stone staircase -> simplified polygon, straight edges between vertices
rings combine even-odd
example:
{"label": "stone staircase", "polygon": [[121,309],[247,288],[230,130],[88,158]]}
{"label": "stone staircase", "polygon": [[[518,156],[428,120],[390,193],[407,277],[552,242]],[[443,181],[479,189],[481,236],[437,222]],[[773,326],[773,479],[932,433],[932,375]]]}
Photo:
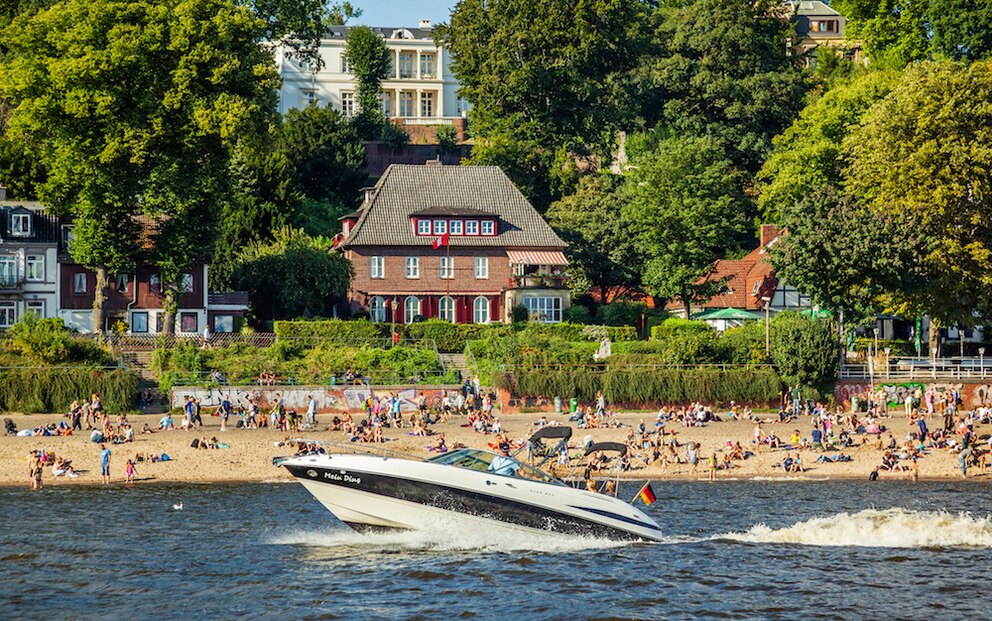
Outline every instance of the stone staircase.
{"label": "stone staircase", "polygon": [[126,368],[138,373],[141,378],[139,390],[150,393],[153,403],[140,408],[143,414],[156,414],[163,413],[168,409],[158,390],[158,378],[152,367],[152,363],[154,352],[147,350],[134,350],[122,352],[122,359]]}
{"label": "stone staircase", "polygon": [[473,374],[469,367],[465,353],[438,353],[439,361],[446,371],[460,371],[463,380],[473,376]]}

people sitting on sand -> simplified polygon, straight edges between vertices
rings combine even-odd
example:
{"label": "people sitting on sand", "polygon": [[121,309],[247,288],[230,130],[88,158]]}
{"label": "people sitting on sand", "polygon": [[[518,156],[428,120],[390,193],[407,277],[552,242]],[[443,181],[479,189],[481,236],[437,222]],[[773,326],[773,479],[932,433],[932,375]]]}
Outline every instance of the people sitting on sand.
{"label": "people sitting on sand", "polygon": [[815,461],[818,463],[829,463],[848,462],[852,461],[852,457],[848,454],[841,452],[832,456],[826,455],[819,455]]}
{"label": "people sitting on sand", "polygon": [[70,460],[67,460],[61,457],[57,457],[52,465],[52,475],[56,477],[62,476],[66,476],[70,478],[77,478],[79,475],[74,470]]}

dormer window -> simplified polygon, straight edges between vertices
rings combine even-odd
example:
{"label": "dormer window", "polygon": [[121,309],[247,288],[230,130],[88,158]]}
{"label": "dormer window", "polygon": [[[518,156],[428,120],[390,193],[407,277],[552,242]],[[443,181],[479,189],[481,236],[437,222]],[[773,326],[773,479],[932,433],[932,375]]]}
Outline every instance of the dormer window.
{"label": "dormer window", "polygon": [[490,220],[484,220],[480,222],[481,231],[481,235],[487,236],[491,236],[495,234],[495,230],[494,221]]}
{"label": "dormer window", "polygon": [[434,235],[442,235],[447,233],[447,220],[442,220],[434,220],[433,224],[434,228]]}
{"label": "dormer window", "polygon": [[12,215],[11,236],[22,237],[27,237],[31,235],[31,215],[23,213],[14,213]]}
{"label": "dormer window", "polygon": [[417,222],[417,234],[426,236],[431,234],[431,220],[427,219],[419,219]]}
{"label": "dormer window", "polygon": [[459,236],[463,234],[463,222],[460,220],[450,220],[450,234],[453,235]]}
{"label": "dormer window", "polygon": [[61,225],[61,241],[64,248],[68,249],[74,238],[73,227],[72,225]]}
{"label": "dormer window", "polygon": [[479,235],[479,220],[465,220],[465,235]]}

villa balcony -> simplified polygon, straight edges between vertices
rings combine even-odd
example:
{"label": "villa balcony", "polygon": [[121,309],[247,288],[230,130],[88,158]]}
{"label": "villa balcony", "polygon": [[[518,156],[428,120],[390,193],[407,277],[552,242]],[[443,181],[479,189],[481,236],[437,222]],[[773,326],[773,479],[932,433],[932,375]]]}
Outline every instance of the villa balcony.
{"label": "villa balcony", "polygon": [[535,288],[542,289],[562,289],[567,288],[567,277],[563,274],[552,274],[548,275],[530,274],[529,275],[515,276],[511,278],[509,287],[513,289]]}
{"label": "villa balcony", "polygon": [[19,276],[7,274],[0,274],[0,291],[4,292],[19,291],[22,289],[25,280]]}

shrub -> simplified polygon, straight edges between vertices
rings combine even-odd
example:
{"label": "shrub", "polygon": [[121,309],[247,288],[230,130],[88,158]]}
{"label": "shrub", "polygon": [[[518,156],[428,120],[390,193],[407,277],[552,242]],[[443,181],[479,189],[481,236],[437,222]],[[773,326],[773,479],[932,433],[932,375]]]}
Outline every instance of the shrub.
{"label": "shrub", "polygon": [[[890,356],[894,357],[910,357],[916,355],[915,345],[912,341],[902,340],[888,340],[880,339],[878,342],[878,350],[884,352],[885,347],[890,349]],[[869,350],[873,350],[875,346],[875,341],[871,338],[857,338],[855,341],[855,352],[866,354]]]}
{"label": "shrub", "polygon": [[515,324],[528,322],[530,317],[529,312],[524,306],[518,305],[511,308],[511,322]]}
{"label": "shrub", "polygon": [[639,326],[641,322],[641,316],[647,313],[647,304],[639,302],[627,302],[621,301],[611,303],[604,305],[599,308],[599,316],[603,324],[611,326]]}
{"label": "shrub", "polygon": [[389,324],[377,323],[362,319],[354,320],[325,319],[309,321],[304,320],[282,321],[274,321],[274,331],[278,339],[322,339],[357,342],[389,338]]}
{"label": "shrub", "polygon": [[443,125],[435,126],[436,137],[438,145],[437,150],[440,155],[456,152],[458,148],[457,131],[455,125]]}
{"label": "shrub", "polygon": [[794,313],[782,312],[771,321],[770,343],[772,360],[777,367],[782,380],[790,385],[798,384],[802,386],[821,388],[828,382],[836,378],[837,374],[839,347],[836,325],[833,320],[821,318],[817,319],[810,318]]}
{"label": "shrub", "polygon": [[89,398],[92,393],[99,394],[107,411],[128,411],[134,409],[140,381],[138,374],[130,371],[118,370],[106,371],[81,367],[77,369],[53,369],[37,368],[11,369],[0,373],[0,410],[32,413],[65,412],[73,400]]}
{"label": "shrub", "polygon": [[664,320],[660,325],[654,326],[651,330],[651,336],[652,340],[659,340],[677,334],[704,334],[715,336],[715,329],[704,321],[678,318],[673,317]]}
{"label": "shrub", "polygon": [[593,317],[588,307],[581,305],[573,305],[563,311],[563,319],[567,322],[585,324],[593,323]]}
{"label": "shrub", "polygon": [[508,335],[509,331],[507,327],[500,324],[456,324],[448,321],[437,319],[432,319],[408,325],[403,328],[403,337],[410,339],[422,339],[433,340],[438,350],[442,352],[463,352],[467,342],[489,335]]}
{"label": "shrub", "polygon": [[388,123],[383,125],[380,131],[379,140],[391,147],[394,152],[399,152],[409,141],[409,134],[402,128]]}
{"label": "shrub", "polygon": [[763,322],[755,322],[751,321],[741,326],[728,329],[721,336],[718,343],[718,348],[724,361],[734,364],[760,365],[768,363],[765,346],[765,327]]}
{"label": "shrub", "polygon": [[62,320],[58,318],[39,319],[34,313],[25,313],[19,321],[10,328],[9,333],[14,343],[24,355],[38,362],[49,364],[57,362],[65,362],[69,356],[71,341],[70,332],[64,325]]}

